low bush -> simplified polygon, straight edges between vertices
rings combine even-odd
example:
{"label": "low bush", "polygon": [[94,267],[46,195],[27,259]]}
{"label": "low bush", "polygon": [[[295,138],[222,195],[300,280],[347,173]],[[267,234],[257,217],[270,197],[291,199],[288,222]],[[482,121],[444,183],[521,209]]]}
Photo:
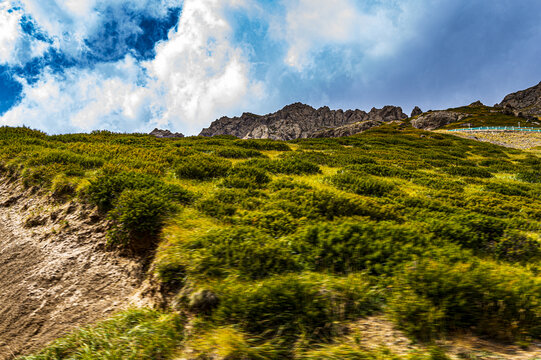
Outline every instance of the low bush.
{"label": "low bush", "polygon": [[490,243],[496,241],[502,237],[507,227],[507,223],[501,219],[481,214],[459,213],[453,215],[449,215],[444,218],[434,218],[428,220],[428,229],[438,237],[444,240],[456,243],[464,247],[480,251],[486,251]]}
{"label": "low bush", "polygon": [[256,167],[252,166],[240,165],[232,168],[229,175],[225,178],[222,184],[225,187],[234,188],[238,188],[257,189],[265,187],[271,180],[265,171]]}
{"label": "low bush", "polygon": [[290,241],[292,250],[299,255],[299,259],[308,270],[339,273],[346,273],[355,272],[367,269],[376,274],[391,274],[397,265],[429,253],[431,244],[427,236],[413,229],[409,226],[399,225],[387,222],[376,223],[372,222],[344,222],[339,224],[333,223],[312,225],[304,228],[298,233],[291,237]]}
{"label": "low bush", "polygon": [[210,156],[210,155],[199,154],[197,155],[191,155],[180,159],[176,165],[175,172],[179,178],[202,180],[206,180],[223,177],[227,174],[231,167],[231,162]]}
{"label": "low bush", "polygon": [[237,324],[244,330],[254,335],[269,338],[280,336],[281,340],[292,343],[301,336],[308,339],[327,339],[334,335],[337,329],[338,322],[370,314],[378,309],[382,301],[380,291],[372,289],[368,281],[361,275],[353,275],[346,277],[335,277],[318,274],[290,274],[268,278],[251,285],[235,282],[221,284],[217,290],[221,298],[220,304],[213,316],[214,321],[224,324]]}
{"label": "low bush", "polygon": [[355,193],[359,195],[374,196],[379,197],[389,195],[395,187],[393,183],[380,179],[371,177],[367,177],[355,172],[345,171],[337,174],[329,178],[329,180],[333,185],[339,189]]}
{"label": "low bush", "polygon": [[234,159],[260,158],[267,157],[259,151],[250,149],[245,149],[232,147],[228,148],[221,148],[216,151],[215,154],[220,157]]}
{"label": "low bush", "polygon": [[269,140],[237,140],[233,142],[233,145],[243,148],[247,149],[264,150],[287,151],[291,151],[291,149],[285,142]]}
{"label": "low bush", "polygon": [[494,182],[490,182],[485,185],[485,190],[509,196],[528,196],[530,189],[529,187],[521,184],[513,183]]}
{"label": "low bush", "polygon": [[346,166],[345,169],[354,171],[359,173],[377,176],[384,177],[397,177],[407,179],[411,178],[415,176],[415,172],[406,170],[393,166],[388,166],[379,164],[367,163]]}
{"label": "low bush", "polygon": [[85,169],[90,169],[102,167],[104,163],[104,160],[99,158],[77,154],[72,152],[59,150],[48,150],[37,153],[35,157],[31,158],[27,163],[32,166],[41,165],[57,164],[64,165],[68,165],[73,164],[78,165]]}
{"label": "low bush", "polygon": [[429,340],[439,336],[444,332],[469,329],[475,333],[500,340],[515,340],[530,336],[536,338],[541,337],[541,325],[538,318],[541,313],[541,280],[533,274],[523,269],[486,262],[478,262],[449,264],[433,261],[422,261],[406,268],[396,281],[389,307],[397,323],[410,334],[422,340]]}
{"label": "low bush", "polygon": [[114,245],[131,248],[135,250],[146,250],[156,245],[155,241],[162,227],[167,216],[174,212],[175,208],[174,204],[167,198],[155,192],[151,189],[145,190],[124,190],[114,205],[114,208],[109,212],[108,217],[113,223],[109,232],[110,243]]}
{"label": "low bush", "polygon": [[311,219],[322,219],[332,220],[337,217],[366,216],[377,219],[384,219],[395,218],[397,215],[390,209],[378,204],[360,199],[353,196],[347,196],[328,191],[318,190],[292,189],[294,190],[283,189],[273,194],[271,198],[272,201],[265,206],[263,210],[280,209],[287,212],[297,219],[305,217]]}
{"label": "low bush", "polygon": [[536,169],[534,170],[523,170],[521,171],[516,175],[517,179],[525,182],[532,183],[541,183],[541,169]]}
{"label": "low bush", "polygon": [[114,169],[106,169],[91,182],[86,192],[89,201],[97,206],[103,211],[109,211],[113,206],[116,200],[124,190],[133,190],[152,189],[153,192],[172,201],[174,201],[185,204],[189,203],[193,200],[194,195],[180,186],[175,184],[168,184],[153,176],[134,172],[118,171]]}
{"label": "low bush", "polygon": [[129,310],[115,316],[92,327],[87,327],[76,331],[54,342],[35,356],[27,356],[25,360],[47,360],[70,359],[101,360],[132,359],[166,359],[173,356],[182,342],[185,322],[177,313],[164,313],[152,310]]}
{"label": "low bush", "polygon": [[275,239],[256,228],[244,226],[214,230],[185,244],[186,252],[190,254],[185,266],[194,274],[198,276],[224,277],[232,271],[251,279],[263,278],[270,275],[301,269],[295,258],[284,242]]}
{"label": "low bush", "polygon": [[490,178],[494,176],[487,170],[483,168],[476,167],[470,166],[454,166],[452,167],[448,167],[442,169],[445,173],[456,176],[460,176],[478,178]]}
{"label": "low bush", "polygon": [[236,222],[244,225],[248,225],[256,227],[266,232],[276,238],[292,233],[296,230],[300,223],[300,222],[296,220],[288,213],[282,210],[272,210],[268,211],[261,211],[245,212]]}

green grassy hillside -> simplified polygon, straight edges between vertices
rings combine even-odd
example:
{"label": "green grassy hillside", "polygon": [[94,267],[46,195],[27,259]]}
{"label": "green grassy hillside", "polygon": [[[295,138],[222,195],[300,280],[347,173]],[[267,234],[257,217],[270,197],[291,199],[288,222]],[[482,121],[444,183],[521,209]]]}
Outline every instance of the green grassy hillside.
{"label": "green grassy hillside", "polygon": [[[182,359],[400,359],[387,351],[372,352],[357,345],[350,325],[369,314],[384,313],[412,338],[425,343],[463,331],[499,341],[526,344],[541,340],[541,242],[541,158],[525,152],[447,135],[397,127],[382,127],[351,138],[299,140],[285,143],[262,140],[238,140],[230,137],[159,139],[144,135],[102,133],[50,136],[23,128],[0,128],[0,157],[3,176],[15,178],[61,201],[75,200],[94,204],[111,220],[110,245],[153,257],[151,271],[172,296],[167,310],[135,310],[122,313],[104,323],[75,332],[28,359]],[[446,359],[444,354],[436,348],[429,352],[410,355],[409,359]]]}

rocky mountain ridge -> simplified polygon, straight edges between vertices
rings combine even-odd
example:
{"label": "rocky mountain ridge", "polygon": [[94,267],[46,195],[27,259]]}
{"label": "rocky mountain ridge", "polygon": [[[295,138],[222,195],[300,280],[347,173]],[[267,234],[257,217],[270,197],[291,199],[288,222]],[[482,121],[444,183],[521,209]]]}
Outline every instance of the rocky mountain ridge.
{"label": "rocky mountain ridge", "polygon": [[[368,112],[361,110],[332,110],[326,106],[316,109],[308,105],[296,102],[276,112],[265,115],[258,115],[251,113],[244,113],[239,117],[223,117],[214,121],[209,127],[202,130],[199,136],[231,135],[243,139],[257,139],[290,140],[302,138],[350,136],[387,123],[405,121],[409,117],[403,112],[401,107],[393,106],[386,106],[380,109],[373,108]],[[537,125],[541,114],[541,83],[530,88],[507,95],[502,101],[489,110],[493,113],[499,113],[520,118]],[[471,114],[465,110],[454,111],[454,109],[424,112],[416,105],[409,118],[413,127],[425,130],[435,130],[470,117],[478,107],[485,107],[479,100],[469,105],[473,109]],[[167,138],[184,137],[179,133],[172,133],[168,130],[155,129],[149,134],[161,138]]]}
{"label": "rocky mountain ridge", "polygon": [[500,108],[511,110],[515,110],[515,115],[519,115],[517,111],[522,113],[523,115],[536,116],[541,115],[541,82],[534,86],[524,90],[509,94],[505,97],[501,103],[495,105],[495,107]]}
{"label": "rocky mountain ridge", "polygon": [[209,128],[203,129],[199,136],[231,135],[245,139],[261,139],[288,140],[312,137],[319,132],[351,124],[369,121],[379,124],[399,120],[404,120],[408,117],[399,106],[386,106],[381,109],[374,108],[369,112],[358,110],[332,110],[327,106],[317,109],[301,103],[295,103],[285,107],[277,112],[265,115],[257,115],[245,112],[242,116],[233,118],[223,117],[213,122]]}

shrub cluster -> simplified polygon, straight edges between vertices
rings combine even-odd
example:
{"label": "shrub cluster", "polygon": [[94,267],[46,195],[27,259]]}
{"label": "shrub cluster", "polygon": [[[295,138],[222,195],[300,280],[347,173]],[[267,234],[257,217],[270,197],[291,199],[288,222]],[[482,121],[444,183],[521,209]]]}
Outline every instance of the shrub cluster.
{"label": "shrub cluster", "polygon": [[330,182],[339,189],[352,192],[359,195],[374,196],[379,197],[389,195],[395,187],[393,183],[380,179],[366,176],[357,172],[345,171],[337,174],[329,178]]}
{"label": "shrub cluster", "polygon": [[227,174],[231,167],[231,162],[213,157],[208,155],[200,154],[195,155],[190,155],[180,159],[176,166],[175,173],[180,178],[202,180],[207,180],[215,178],[223,177]]}

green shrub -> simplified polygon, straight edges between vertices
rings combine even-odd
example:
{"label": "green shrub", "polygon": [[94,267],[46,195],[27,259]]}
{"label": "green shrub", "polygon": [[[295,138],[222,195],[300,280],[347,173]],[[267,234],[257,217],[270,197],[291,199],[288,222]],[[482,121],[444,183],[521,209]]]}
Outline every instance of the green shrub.
{"label": "green shrub", "polygon": [[485,185],[485,190],[509,196],[527,196],[530,189],[526,186],[521,184],[511,183],[494,182],[490,182]]}
{"label": "green shrub", "polygon": [[75,164],[80,166],[85,169],[100,168],[104,163],[103,159],[98,158],[89,156],[81,155],[72,152],[60,150],[48,150],[40,152],[33,158],[27,163],[32,166],[41,165],[58,164],[62,165],[66,165]]}
{"label": "green shrub", "polygon": [[268,160],[256,159],[247,161],[245,165],[258,167],[275,174],[299,175],[308,174],[316,174],[321,172],[319,166],[313,163],[294,157],[288,157],[284,159],[274,160]]}
{"label": "green shrub", "polygon": [[175,184],[167,184],[155,177],[149,175],[138,173],[105,169],[98,177],[91,181],[86,193],[89,201],[97,206],[103,211],[109,211],[113,206],[116,200],[124,190],[133,190],[152,189],[153,192],[167,199],[185,204],[189,203],[193,200],[194,195],[180,186]]}
{"label": "green shrub", "polygon": [[290,147],[284,142],[279,141],[267,140],[261,140],[237,140],[232,143],[236,146],[247,149],[264,150],[287,151],[291,151]]}
{"label": "green shrub", "polygon": [[238,148],[230,147],[232,148],[223,148],[216,150],[215,154],[220,157],[234,159],[241,159],[254,158],[267,157],[259,151],[250,149],[246,149]]}
{"label": "green shrub", "polygon": [[452,167],[443,168],[442,170],[448,174],[456,176],[460,176],[478,178],[490,178],[494,176],[487,170],[483,168],[476,167],[470,166],[454,166]]}
{"label": "green shrub", "polygon": [[519,261],[524,262],[538,259],[541,255],[541,242],[515,230],[516,231],[508,231],[501,237],[495,239],[487,244],[487,250],[497,258],[510,261]]}
{"label": "green shrub", "polygon": [[236,213],[238,209],[251,210],[255,210],[262,206],[264,201],[264,194],[254,189],[227,188],[217,190],[211,195],[199,201],[196,206],[200,211],[210,216],[218,218],[230,217]]}
{"label": "green shrub", "polygon": [[115,316],[92,327],[87,327],[76,331],[54,342],[36,355],[24,358],[28,360],[54,360],[67,359],[94,360],[139,359],[164,359],[172,357],[182,342],[185,322],[178,314],[170,313],[163,313],[152,310],[129,310]]}
{"label": "green shrub", "polygon": [[351,192],[360,195],[373,196],[380,197],[385,195],[389,195],[394,188],[394,184],[390,182],[375,178],[363,176],[357,173],[349,171],[341,172],[329,178],[329,180],[333,185],[339,189]]}
{"label": "green shrub", "polygon": [[206,180],[225,176],[231,167],[231,162],[207,155],[199,154],[197,155],[191,155],[180,159],[176,166],[175,172],[177,176],[181,178],[202,180]]}
{"label": "green shrub", "polygon": [[420,233],[407,225],[401,225],[385,222],[380,223],[366,222],[343,222],[312,225],[304,228],[290,239],[292,249],[299,257],[307,269],[317,271],[330,271],[336,273],[348,273],[368,269],[375,273],[392,273],[396,265],[422,256],[430,251],[430,242],[426,235]]}
{"label": "green shrub", "polygon": [[411,334],[421,339],[431,339],[442,331],[451,331],[469,329],[475,333],[501,340],[514,340],[529,336],[536,338],[541,337],[541,325],[538,320],[541,313],[541,280],[533,274],[523,269],[486,262],[478,262],[449,264],[432,261],[423,261],[406,268],[396,281],[394,288],[394,300],[390,302],[390,308],[398,324]]}
{"label": "green shrub", "polygon": [[265,187],[271,180],[264,170],[251,166],[247,166],[239,165],[241,166],[236,166],[231,169],[230,174],[226,177],[222,183],[224,187],[235,188],[250,188],[257,189]]}
{"label": "green shrub", "polygon": [[305,217],[311,219],[323,218],[328,220],[332,220],[337,217],[364,216],[380,219],[396,218],[396,214],[388,208],[384,209],[381,205],[367,201],[364,201],[356,197],[343,195],[329,191],[297,189],[290,190],[285,189],[277,192],[272,195],[272,202],[265,206],[264,210],[276,209],[280,209],[287,212],[297,219]]}
{"label": "green shrub", "polygon": [[300,269],[293,255],[284,242],[275,239],[261,231],[252,227],[241,226],[219,230],[215,230],[195,239],[186,244],[186,251],[191,254],[186,264],[193,274],[215,277],[223,277],[233,270],[244,276],[253,279],[263,278],[271,275]]}
{"label": "green shrub", "polygon": [[109,234],[111,244],[126,247],[132,248],[136,250],[140,249],[145,250],[155,245],[156,239],[163,226],[166,217],[174,211],[174,206],[168,199],[150,189],[151,190],[124,190],[116,202],[114,208],[109,212],[108,217],[112,222],[112,224]]}
{"label": "green shrub", "polygon": [[383,177],[397,177],[407,179],[414,177],[415,173],[411,171],[407,171],[403,169],[393,166],[388,166],[379,164],[367,163],[362,164],[350,165],[345,168],[346,170],[350,170],[361,173],[371,175]]}
{"label": "green shrub", "polygon": [[294,232],[297,228],[300,222],[296,220],[289,214],[282,210],[270,210],[265,212],[261,211],[247,212],[236,221],[241,224],[254,226],[268,233],[272,236],[277,238]]}
{"label": "green shrub", "polygon": [[247,284],[234,282],[223,284],[217,290],[221,300],[218,308],[212,318],[219,323],[236,324],[249,333],[266,338],[280,337],[284,341],[294,341],[301,336],[310,339],[327,339],[335,333],[337,322],[370,314],[379,308],[381,301],[380,293],[372,288],[362,275],[353,275],[341,278],[316,274],[305,274],[297,275],[289,274],[265,279],[254,284]]}
{"label": "green shrub", "polygon": [[428,220],[428,229],[438,237],[461,245],[467,248],[485,251],[491,242],[496,241],[503,235],[507,226],[506,222],[500,219],[494,217],[478,214],[467,213],[463,214],[449,215],[442,219],[436,218]]}
{"label": "green shrub", "polygon": [[530,183],[541,183],[541,169],[538,169],[534,170],[523,170],[518,173],[516,177],[519,180]]}

